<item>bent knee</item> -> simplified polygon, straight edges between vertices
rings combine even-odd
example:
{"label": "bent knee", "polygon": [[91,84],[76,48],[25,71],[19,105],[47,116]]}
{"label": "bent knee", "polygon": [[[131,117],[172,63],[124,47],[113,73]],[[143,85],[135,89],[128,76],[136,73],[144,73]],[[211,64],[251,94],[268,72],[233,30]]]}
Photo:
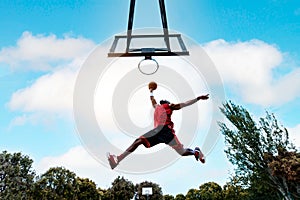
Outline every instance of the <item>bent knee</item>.
{"label": "bent knee", "polygon": [[143,144],[146,148],[150,148],[151,146],[149,141],[144,137],[141,137],[135,140],[140,144]]}

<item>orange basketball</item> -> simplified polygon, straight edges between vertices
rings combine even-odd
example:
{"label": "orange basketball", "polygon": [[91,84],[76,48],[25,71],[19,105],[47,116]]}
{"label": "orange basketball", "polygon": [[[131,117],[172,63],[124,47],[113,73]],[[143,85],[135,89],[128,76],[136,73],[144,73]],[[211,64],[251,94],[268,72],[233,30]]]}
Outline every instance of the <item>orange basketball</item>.
{"label": "orange basketball", "polygon": [[148,88],[151,89],[155,90],[157,87],[157,83],[153,81],[152,81],[148,84]]}

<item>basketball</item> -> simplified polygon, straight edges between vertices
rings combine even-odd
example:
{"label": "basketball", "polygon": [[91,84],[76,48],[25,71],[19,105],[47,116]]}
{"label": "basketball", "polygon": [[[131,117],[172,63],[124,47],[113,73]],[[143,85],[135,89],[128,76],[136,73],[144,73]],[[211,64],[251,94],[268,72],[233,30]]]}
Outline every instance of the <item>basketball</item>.
{"label": "basketball", "polygon": [[154,90],[157,88],[157,83],[153,81],[148,84],[148,88]]}

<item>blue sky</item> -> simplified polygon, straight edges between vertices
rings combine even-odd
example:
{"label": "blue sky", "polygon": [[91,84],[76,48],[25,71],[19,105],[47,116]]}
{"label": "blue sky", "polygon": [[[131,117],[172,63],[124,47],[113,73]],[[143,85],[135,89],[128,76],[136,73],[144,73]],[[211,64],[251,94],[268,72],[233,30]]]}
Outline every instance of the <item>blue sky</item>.
{"label": "blue sky", "polygon": [[[137,183],[146,179],[160,184],[166,194],[186,193],[189,188],[197,188],[201,184],[208,181],[214,181],[222,185],[228,180],[228,172],[232,169],[223,152],[224,144],[221,137],[214,149],[207,164],[200,167],[184,158],[160,172],[138,176],[111,171],[98,163],[85,152],[76,133],[72,113],[72,89],[77,70],[88,54],[95,46],[116,34],[126,30],[129,2],[124,0],[63,0],[42,1],[26,0],[1,0],[0,5],[0,94],[0,150],[20,151],[33,157],[38,173],[43,173],[49,166],[62,165],[73,170],[79,175],[96,181],[99,187],[106,188],[119,174]],[[166,0],[167,16],[170,29],[183,33],[201,45],[216,65],[224,84],[226,97],[246,107],[256,117],[264,116],[265,109],[274,113],[281,123],[289,129],[299,148],[300,144],[299,136],[300,128],[299,116],[300,100],[300,2],[296,0],[286,0],[240,1],[236,0],[200,1]],[[161,27],[157,1],[139,0],[136,4],[134,28]],[[199,172],[197,176],[178,170],[179,166]],[[176,179],[182,179],[180,189],[176,184]],[[171,173],[176,174],[173,178],[166,175]],[[83,165],[81,159],[85,159]]]}

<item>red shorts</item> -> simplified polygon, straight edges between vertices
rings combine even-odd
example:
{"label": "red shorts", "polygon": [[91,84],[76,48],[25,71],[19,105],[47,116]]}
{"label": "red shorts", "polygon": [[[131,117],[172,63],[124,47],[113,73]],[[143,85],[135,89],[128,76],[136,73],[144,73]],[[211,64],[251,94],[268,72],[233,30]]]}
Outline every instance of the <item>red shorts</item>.
{"label": "red shorts", "polygon": [[159,126],[146,133],[140,137],[143,141],[144,139],[144,146],[148,148],[149,148],[161,143],[164,143],[170,146],[175,149],[179,149],[183,148],[183,146],[180,142],[175,134],[175,131],[167,125],[163,125],[165,126]]}

